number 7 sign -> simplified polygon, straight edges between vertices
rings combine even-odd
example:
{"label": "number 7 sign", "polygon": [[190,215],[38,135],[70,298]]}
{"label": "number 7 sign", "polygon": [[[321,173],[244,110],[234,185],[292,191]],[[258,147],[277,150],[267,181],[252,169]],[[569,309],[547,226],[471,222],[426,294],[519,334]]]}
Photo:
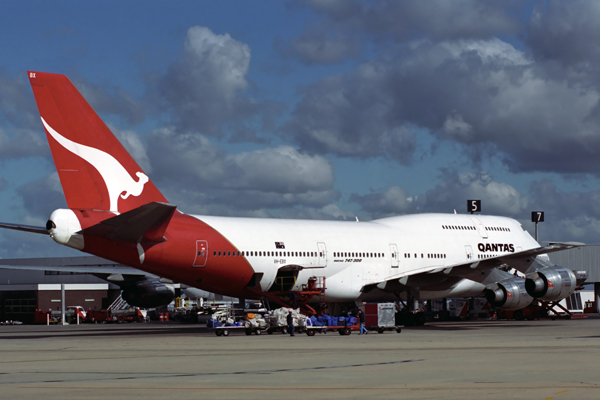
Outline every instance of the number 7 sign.
{"label": "number 7 sign", "polygon": [[532,222],[538,223],[539,222],[544,222],[544,212],[542,211],[533,211],[531,215],[532,219]]}

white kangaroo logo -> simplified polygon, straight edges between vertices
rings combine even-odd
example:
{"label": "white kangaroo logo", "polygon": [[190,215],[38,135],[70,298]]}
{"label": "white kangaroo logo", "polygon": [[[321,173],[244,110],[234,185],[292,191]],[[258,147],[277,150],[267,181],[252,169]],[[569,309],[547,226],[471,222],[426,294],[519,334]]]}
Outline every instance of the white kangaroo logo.
{"label": "white kangaroo logo", "polygon": [[142,172],[135,172],[139,180],[135,181],[127,171],[114,157],[109,154],[97,149],[74,142],[62,136],[45,122],[45,120],[41,118],[46,129],[57,142],[66,149],[76,155],[82,158],[93,166],[101,175],[105,183],[109,193],[110,207],[109,211],[118,212],[118,198],[127,199],[130,195],[137,197],[143,192],[144,186],[150,179]]}

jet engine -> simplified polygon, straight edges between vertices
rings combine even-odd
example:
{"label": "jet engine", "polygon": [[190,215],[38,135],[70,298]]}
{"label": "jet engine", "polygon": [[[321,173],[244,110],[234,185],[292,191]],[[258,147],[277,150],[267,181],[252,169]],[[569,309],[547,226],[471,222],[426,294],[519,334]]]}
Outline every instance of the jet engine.
{"label": "jet engine", "polygon": [[536,298],[545,301],[556,301],[567,297],[575,291],[577,284],[577,279],[573,271],[563,267],[556,266],[552,267],[545,267],[540,269],[535,272],[528,274],[525,283],[527,293]]}
{"label": "jet engine", "polygon": [[175,296],[175,290],[173,285],[161,283],[157,280],[145,280],[139,282],[134,285],[125,287],[122,292],[122,297],[126,302],[132,306],[143,308],[154,308],[169,305]]}
{"label": "jet engine", "polygon": [[533,301],[533,297],[528,294],[525,287],[525,280],[520,278],[511,278],[489,286],[485,290],[485,295],[490,305],[503,309],[512,310],[517,310],[526,307]]}

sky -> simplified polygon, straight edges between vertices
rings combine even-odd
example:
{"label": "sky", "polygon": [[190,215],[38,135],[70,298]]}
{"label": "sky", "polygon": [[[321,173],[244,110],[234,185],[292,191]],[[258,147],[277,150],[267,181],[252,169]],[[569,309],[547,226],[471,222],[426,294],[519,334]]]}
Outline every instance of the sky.
{"label": "sky", "polygon": [[[600,1],[544,1],[411,0],[165,1],[7,1],[0,5],[0,221],[43,226],[51,212],[66,205],[25,71],[29,70],[66,74],[170,202],[186,213],[229,216],[367,221],[388,216],[418,213],[467,213],[467,200],[481,199],[483,213],[515,218],[533,235],[532,211],[545,211],[545,221],[539,225],[539,241],[577,241],[600,245]],[[4,230],[0,235],[0,258],[74,255],[78,252],[58,246],[46,236]]]}

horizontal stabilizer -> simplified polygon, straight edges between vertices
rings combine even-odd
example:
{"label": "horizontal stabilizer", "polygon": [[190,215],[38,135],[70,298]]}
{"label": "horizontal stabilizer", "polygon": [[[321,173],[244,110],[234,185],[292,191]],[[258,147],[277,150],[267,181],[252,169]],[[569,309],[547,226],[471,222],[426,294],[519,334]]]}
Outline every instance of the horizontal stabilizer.
{"label": "horizontal stabilizer", "polygon": [[48,271],[71,272],[97,274],[118,274],[137,275],[144,276],[148,274],[124,265],[95,256],[85,256],[81,257],[61,257],[39,258],[1,259],[0,260],[0,269],[35,270]]}
{"label": "horizontal stabilizer", "polygon": [[48,230],[44,227],[39,227],[26,225],[22,225],[5,223],[0,223],[0,228],[1,228],[24,231],[29,232],[48,235]]}
{"label": "horizontal stabilizer", "polygon": [[96,224],[79,232],[84,235],[103,237],[111,240],[134,243],[159,243],[164,241],[164,233],[176,209],[176,205],[154,202],[139,207]]}

